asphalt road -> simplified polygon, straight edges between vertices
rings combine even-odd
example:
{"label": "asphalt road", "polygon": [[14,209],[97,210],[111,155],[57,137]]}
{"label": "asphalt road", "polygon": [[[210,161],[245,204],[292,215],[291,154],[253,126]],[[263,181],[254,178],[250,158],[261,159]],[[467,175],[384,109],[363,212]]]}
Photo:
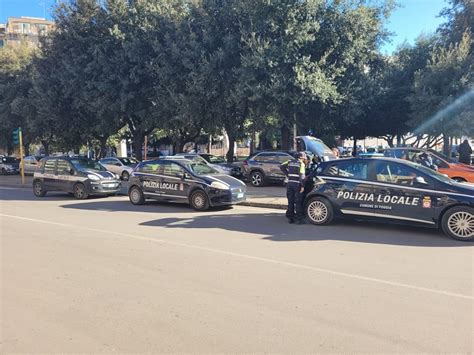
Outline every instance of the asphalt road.
{"label": "asphalt road", "polygon": [[282,211],[243,207],[198,213],[184,206],[152,203],[144,206],[132,206],[125,197],[99,198],[77,202],[66,195],[50,194],[44,199],[35,199],[29,190],[0,187],[1,275],[1,316],[0,353],[129,352],[180,353],[275,352],[283,353],[324,352],[434,352],[469,353],[473,351],[473,244],[453,241],[435,231],[405,227],[349,222],[327,227],[286,225]]}

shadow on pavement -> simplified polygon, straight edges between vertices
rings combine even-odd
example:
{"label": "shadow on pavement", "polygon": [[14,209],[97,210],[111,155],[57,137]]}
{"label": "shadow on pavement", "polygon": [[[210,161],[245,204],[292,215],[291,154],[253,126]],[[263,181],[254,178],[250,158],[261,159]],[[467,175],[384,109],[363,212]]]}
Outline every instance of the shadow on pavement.
{"label": "shadow on pavement", "polygon": [[[155,213],[172,213],[176,214],[196,212],[190,206],[186,204],[152,201],[148,201],[143,205],[134,205],[129,202],[127,198],[120,200],[108,200],[85,202],[87,201],[63,205],[59,207],[68,209],[91,210],[115,212],[137,212],[144,213],[142,212]],[[218,210],[223,210],[222,208]]]}
{"label": "shadow on pavement", "polygon": [[473,243],[456,241],[447,237],[436,229],[427,229],[408,226],[380,224],[375,223],[367,224],[366,222],[350,221],[339,222],[329,226],[297,225],[288,225],[283,213],[232,214],[213,215],[211,211],[208,215],[186,218],[165,218],[144,222],[139,225],[170,228],[205,229],[212,228],[252,234],[263,235],[263,239],[276,242],[318,241],[327,240],[335,240],[362,243],[397,245],[424,247],[472,247]]}

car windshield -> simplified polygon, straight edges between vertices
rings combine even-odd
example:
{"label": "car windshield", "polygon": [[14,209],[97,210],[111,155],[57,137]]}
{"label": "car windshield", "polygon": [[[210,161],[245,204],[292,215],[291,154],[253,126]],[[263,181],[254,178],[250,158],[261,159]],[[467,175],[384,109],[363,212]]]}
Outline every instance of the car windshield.
{"label": "car windshield", "polygon": [[450,179],[449,177],[434,170],[424,166],[417,164],[412,164],[416,167],[415,168],[430,176],[431,177],[443,182],[447,183],[451,183],[455,180]]}
{"label": "car windshield", "polygon": [[132,158],[118,158],[122,163],[122,164],[126,166],[130,166],[138,164],[138,161]]}
{"label": "car windshield", "polygon": [[334,154],[331,149],[327,146],[321,141],[316,139],[316,138],[311,137],[304,143],[307,145],[306,149],[322,157],[323,156],[327,156],[334,157]]}
{"label": "car windshield", "polygon": [[213,164],[225,163],[226,162],[223,158],[212,155],[208,155],[206,160]]}
{"label": "car windshield", "polygon": [[70,161],[75,168],[79,170],[87,170],[89,169],[102,171],[106,171],[106,170],[103,166],[96,162],[92,160],[88,159],[71,159]]}
{"label": "car windshield", "polygon": [[17,161],[17,159],[12,157],[2,157],[1,159],[2,163],[16,163]]}
{"label": "car windshield", "polygon": [[209,165],[197,162],[194,162],[187,165],[188,169],[189,169],[195,174],[199,176],[200,175],[212,175],[219,174],[219,172],[211,167]]}
{"label": "car windshield", "polygon": [[434,155],[443,160],[447,161],[449,163],[458,163],[455,160],[447,156],[440,152],[435,151],[431,149],[430,148],[429,152]]}

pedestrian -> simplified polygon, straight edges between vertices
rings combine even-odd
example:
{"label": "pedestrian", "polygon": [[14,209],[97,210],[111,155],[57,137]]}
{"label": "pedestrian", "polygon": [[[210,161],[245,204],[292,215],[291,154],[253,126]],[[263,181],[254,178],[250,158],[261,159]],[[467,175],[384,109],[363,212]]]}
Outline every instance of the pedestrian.
{"label": "pedestrian", "polygon": [[460,144],[458,148],[459,158],[459,162],[465,164],[470,165],[471,163],[471,156],[473,151],[467,139],[465,139],[462,144]]}
{"label": "pedestrian", "polygon": [[285,174],[288,180],[287,187],[287,191],[288,207],[286,212],[286,216],[289,223],[304,224],[303,213],[303,202],[305,182],[306,160],[306,154],[300,151],[295,159],[283,163],[280,167],[281,171]]}

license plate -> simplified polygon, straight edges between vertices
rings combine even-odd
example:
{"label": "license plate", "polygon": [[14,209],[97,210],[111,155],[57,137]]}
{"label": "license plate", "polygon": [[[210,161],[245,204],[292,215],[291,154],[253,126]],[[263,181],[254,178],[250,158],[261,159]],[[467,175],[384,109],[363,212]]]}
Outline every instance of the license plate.
{"label": "license plate", "polygon": [[238,193],[237,196],[237,198],[243,198],[244,197],[244,193]]}
{"label": "license plate", "polygon": [[112,188],[116,187],[116,184],[112,184],[114,183],[110,184],[103,184],[103,186],[108,188]]}

